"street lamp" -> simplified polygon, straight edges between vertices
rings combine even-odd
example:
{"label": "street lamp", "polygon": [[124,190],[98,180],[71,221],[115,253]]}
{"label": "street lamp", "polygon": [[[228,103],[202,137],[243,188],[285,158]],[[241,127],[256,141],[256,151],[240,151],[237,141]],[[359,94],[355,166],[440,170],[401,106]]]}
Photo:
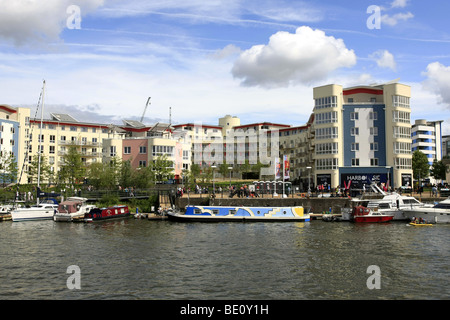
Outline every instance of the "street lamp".
{"label": "street lamp", "polygon": [[310,181],[311,171],[312,167],[308,166],[309,167],[305,167],[309,170],[308,173],[309,171],[308,180],[308,197],[309,197],[311,193],[310,183],[311,179]]}
{"label": "street lamp", "polygon": [[229,174],[229,180],[230,178],[229,187],[231,191],[231,170],[234,168],[230,166],[229,168],[228,166]]}
{"label": "street lamp", "polygon": [[214,171],[216,167],[216,165],[212,165],[211,167],[213,171],[213,194],[215,194],[215,171]]}

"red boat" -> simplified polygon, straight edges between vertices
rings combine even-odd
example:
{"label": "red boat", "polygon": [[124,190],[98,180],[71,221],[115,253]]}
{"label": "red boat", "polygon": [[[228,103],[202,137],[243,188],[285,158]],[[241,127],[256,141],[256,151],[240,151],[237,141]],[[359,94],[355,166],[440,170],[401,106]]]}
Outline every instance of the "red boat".
{"label": "red boat", "polygon": [[393,219],[393,215],[385,215],[378,213],[380,212],[375,212],[368,208],[364,206],[357,206],[353,208],[352,215],[352,220],[355,222],[387,222],[392,220]]}
{"label": "red boat", "polygon": [[87,222],[102,220],[106,220],[115,218],[119,218],[126,217],[130,215],[129,209],[127,205],[116,205],[116,206],[101,208],[97,208],[91,209],[91,211],[90,212],[85,214],[84,221]]}

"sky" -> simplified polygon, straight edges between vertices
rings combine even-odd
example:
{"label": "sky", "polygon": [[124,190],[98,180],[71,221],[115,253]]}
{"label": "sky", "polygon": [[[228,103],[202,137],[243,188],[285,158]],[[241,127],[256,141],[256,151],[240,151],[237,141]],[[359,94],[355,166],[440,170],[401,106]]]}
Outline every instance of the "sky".
{"label": "sky", "polygon": [[[443,134],[450,134],[450,23],[448,19],[450,1],[394,0],[293,0],[152,0],[0,0],[0,104],[32,108],[33,115],[41,92],[42,82],[46,81],[45,112],[68,113],[79,121],[121,124],[124,119],[141,120],[148,125],[158,122],[218,124],[218,119],[228,114],[240,117],[241,123],[272,122],[296,126],[305,124],[313,110],[313,87],[329,84],[339,84],[345,86],[381,84],[397,79],[402,83],[411,86],[411,119],[443,120]],[[149,96],[151,104],[145,108]]]}

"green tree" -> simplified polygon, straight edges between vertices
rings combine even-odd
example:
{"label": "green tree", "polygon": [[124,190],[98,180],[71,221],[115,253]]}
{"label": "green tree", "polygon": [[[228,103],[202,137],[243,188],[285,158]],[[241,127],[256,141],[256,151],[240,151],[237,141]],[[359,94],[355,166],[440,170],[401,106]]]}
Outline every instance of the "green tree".
{"label": "green tree", "polygon": [[86,174],[86,169],[87,169],[82,160],[82,156],[75,145],[68,146],[68,151],[63,157],[63,164],[61,165],[59,178],[62,179],[62,182],[68,182],[73,185],[78,182],[83,181]]}
{"label": "green tree", "polygon": [[433,162],[430,172],[430,175],[435,178],[433,179],[440,180],[445,180],[446,178],[446,174],[447,170],[446,166],[443,161],[437,161],[436,158]]}
{"label": "green tree", "polygon": [[[39,155],[37,154],[32,157],[32,161],[31,162],[28,166],[28,177],[31,178],[31,183],[37,183],[38,177],[38,171],[40,174],[40,182],[48,181],[48,180],[52,173],[51,170],[50,166],[47,161],[46,157],[42,154],[40,160],[40,165],[39,162]],[[40,171],[39,169],[40,166]]]}
{"label": "green tree", "polygon": [[17,162],[14,155],[10,154],[3,154],[0,158],[0,174],[2,181],[2,183],[6,184],[7,183],[11,183],[17,180],[17,176],[18,172]]}
{"label": "green tree", "polygon": [[167,154],[163,154],[163,155],[158,156],[154,162],[152,163],[150,167],[151,167],[155,174],[156,181],[164,181],[172,177],[173,175],[173,162],[168,160],[167,161],[168,156]]}
{"label": "green tree", "polygon": [[412,163],[413,175],[415,179],[423,179],[429,176],[430,171],[430,167],[429,165],[427,156],[422,152],[418,150],[415,150],[413,154],[412,159]]}

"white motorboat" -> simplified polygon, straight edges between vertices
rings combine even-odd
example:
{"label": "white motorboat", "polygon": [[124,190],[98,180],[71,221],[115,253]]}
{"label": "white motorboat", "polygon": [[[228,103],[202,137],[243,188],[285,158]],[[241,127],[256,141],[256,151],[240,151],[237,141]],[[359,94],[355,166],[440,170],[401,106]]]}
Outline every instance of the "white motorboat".
{"label": "white motorboat", "polygon": [[370,199],[367,205],[367,207],[377,211],[380,213],[393,216],[393,220],[408,220],[404,213],[404,210],[408,210],[414,208],[423,208],[432,207],[432,204],[426,204],[421,202],[415,198],[411,196],[405,196],[394,192],[390,194],[385,194],[382,199]]}
{"label": "white motorboat", "polygon": [[404,214],[408,219],[413,220],[414,218],[419,219],[421,218],[429,223],[450,223],[450,197],[438,203],[431,207],[415,207],[408,209],[403,210]]}
{"label": "white motorboat", "polygon": [[71,222],[75,218],[84,218],[85,213],[89,213],[91,209],[95,208],[95,205],[90,205],[86,204],[88,198],[76,197],[70,197],[65,201],[61,202],[58,206],[57,211],[53,217],[54,221],[58,221]]}
{"label": "white motorboat", "polygon": [[11,217],[13,222],[23,221],[40,220],[52,220],[58,206],[58,204],[53,200],[48,199],[36,205],[29,207],[19,208],[11,211]]}

